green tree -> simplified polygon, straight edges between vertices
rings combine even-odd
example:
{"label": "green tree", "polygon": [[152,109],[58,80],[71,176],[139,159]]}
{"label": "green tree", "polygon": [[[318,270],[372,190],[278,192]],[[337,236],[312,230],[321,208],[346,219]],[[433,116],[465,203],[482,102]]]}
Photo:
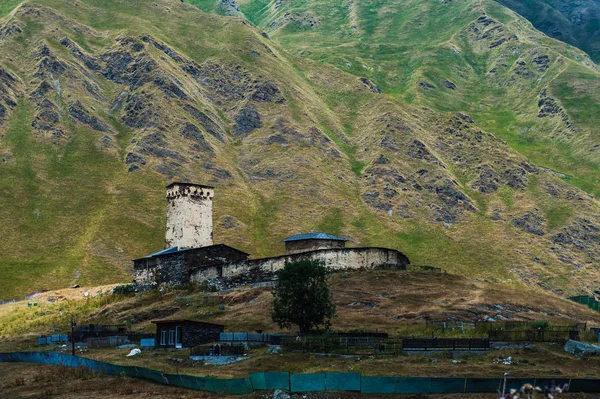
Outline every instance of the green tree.
{"label": "green tree", "polygon": [[298,325],[300,329],[300,335],[304,335],[321,326],[325,328],[329,328],[331,319],[335,314],[336,310],[332,300],[332,295],[329,289],[328,280],[329,271],[321,260],[301,260],[291,263],[287,263],[284,268],[277,272],[278,281],[273,290],[273,299],[272,320],[282,328],[289,328],[293,325]]}

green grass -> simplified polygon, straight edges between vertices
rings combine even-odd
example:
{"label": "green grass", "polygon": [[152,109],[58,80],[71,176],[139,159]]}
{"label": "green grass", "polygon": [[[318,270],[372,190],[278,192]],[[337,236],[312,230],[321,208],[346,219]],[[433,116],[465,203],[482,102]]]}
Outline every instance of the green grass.
{"label": "green grass", "polygon": [[[152,94],[171,123],[164,130],[169,146],[187,157],[170,177],[155,172],[156,167],[171,161],[148,155],[142,171],[129,173],[123,161],[137,139],[151,130],[132,129],[119,122],[123,109],[109,115],[110,104],[125,87],[91,73],[107,100],[94,100],[77,85],[80,71],[74,68],[61,98],[51,97],[62,108],[62,125],[70,140],[57,146],[32,137],[31,123],[37,111],[28,96],[38,82],[30,74],[31,54],[43,39],[57,56],[73,67],[80,62],[52,37],[70,36],[85,50],[98,56],[114,45],[117,37],[151,35],[199,64],[207,60],[222,66],[237,66],[253,80],[270,79],[278,85],[286,100],[284,104],[257,104],[265,125],[246,138],[221,144],[207,135],[216,152],[211,167],[226,169],[233,177],[216,180],[215,241],[238,247],[256,257],[282,254],[281,239],[287,235],[317,229],[351,238],[355,245],[393,247],[407,254],[414,264],[431,264],[460,274],[501,280],[511,278],[512,265],[529,265],[528,251],[514,251],[522,244],[507,222],[488,220],[486,215],[496,200],[515,211],[531,205],[544,210],[550,230],[565,227],[576,213],[589,211],[574,202],[549,201],[543,187],[545,180],[530,175],[530,189],[524,193],[501,187],[497,194],[485,195],[471,189],[475,165],[459,166],[439,140],[454,112],[470,113],[481,130],[495,134],[533,162],[570,175],[568,182],[592,193],[598,193],[598,162],[588,148],[597,141],[593,106],[599,101],[593,86],[597,73],[573,62],[574,53],[568,51],[543,77],[513,81],[510,70],[501,73],[500,84],[487,78],[488,71],[502,61],[510,66],[540,43],[547,44],[553,62],[558,58],[554,48],[497,5],[484,1],[481,6],[523,38],[521,48],[504,56],[505,48],[481,52],[473,42],[468,25],[484,11],[472,1],[443,3],[418,0],[368,0],[355,2],[356,20],[349,14],[346,0],[285,2],[276,13],[266,0],[251,0],[240,3],[245,14],[259,29],[232,18],[204,14],[180,2],[158,0],[149,7],[147,1],[81,0],[76,8],[62,0],[34,1],[97,31],[74,32],[49,20],[42,23],[31,17],[23,17],[24,33],[4,47],[0,61],[18,76],[24,87],[22,99],[0,142],[0,150],[13,156],[12,162],[0,165],[0,219],[1,249],[0,278],[0,298],[18,297],[35,290],[70,285],[80,271],[80,285],[130,280],[130,260],[162,248],[164,231],[164,184],[175,178],[207,183],[213,177],[179,133],[180,125],[189,119],[175,99],[162,97],[151,83],[137,90]],[[387,167],[410,179],[421,167],[444,178],[460,180],[460,187],[476,204],[480,212],[465,211],[450,228],[435,220],[433,207],[440,204],[439,196],[409,185],[390,200],[395,208],[405,202],[411,205],[409,219],[369,207],[361,195],[371,190],[364,171],[381,152],[391,161]],[[234,126],[238,110],[251,99],[223,100],[184,73],[176,62],[154,48],[147,49],[159,73],[176,76],[199,109],[217,113],[226,132]],[[537,95],[545,86],[564,106],[577,129],[576,138],[550,137],[558,122],[537,119]],[[77,98],[114,129],[113,140],[120,147],[104,153],[97,146],[100,134],[72,121],[66,109]],[[403,143],[419,138],[447,165],[443,167],[407,158],[405,144],[397,152],[379,146],[382,134]],[[305,137],[317,127],[331,142],[317,136],[310,145],[262,146],[281,120]],[[500,143],[491,141],[473,150],[481,163],[520,158]],[[314,16],[319,22],[313,30],[297,22],[280,28],[271,25],[288,12]],[[385,114],[401,119],[414,130],[390,133],[382,119]],[[554,258],[547,267],[559,282],[569,272]],[[357,77],[368,77],[385,92],[381,95],[364,90]],[[218,12],[215,0],[189,1],[209,12]],[[233,228],[217,223],[225,214],[240,222]],[[416,84],[421,80],[428,80],[438,88],[424,92]],[[549,251],[545,244],[531,242],[531,254]],[[252,176],[251,169],[290,173]],[[456,90],[443,88],[444,79],[456,83]],[[260,30],[267,31],[273,40],[262,37]],[[249,56],[255,48],[261,56]]]}
{"label": "green grass", "polygon": [[3,0],[0,5],[0,18],[4,17],[10,13],[19,5],[24,1],[22,0]]}
{"label": "green grass", "polygon": [[543,208],[546,215],[549,230],[553,230],[559,228],[564,227],[569,218],[575,213],[572,207],[567,205],[555,205],[553,206]]}
{"label": "green grass", "polygon": [[[468,32],[468,24],[484,12],[515,30],[518,36],[530,37],[541,42],[547,39],[529,29],[507,9],[492,1],[485,1],[480,5],[485,11],[479,12],[474,2],[453,3],[387,0],[371,0],[355,2],[358,30],[352,29],[345,1],[312,0],[283,3],[275,13],[265,0],[250,0],[241,4],[245,16],[267,32],[292,53],[309,50],[311,59],[330,64],[355,75],[368,77],[387,93],[413,104],[421,104],[439,111],[464,112],[471,114],[482,127],[508,142],[511,147],[539,164],[572,176],[571,183],[591,194],[600,195],[600,158],[586,150],[599,140],[595,123],[599,118],[600,101],[591,88],[587,94],[573,88],[579,82],[590,81],[597,89],[598,72],[570,62],[569,72],[563,74],[559,68],[552,68],[539,79],[522,79],[510,84],[494,84],[486,76],[500,55],[500,61],[510,66],[533,45],[523,44],[524,51],[502,54],[502,48],[483,52],[476,50]],[[548,82],[575,123],[579,135],[589,136],[589,141],[550,139],[547,134],[548,127],[537,118],[537,95]],[[272,23],[280,19],[285,12],[319,15],[319,24],[310,30],[291,23],[283,27],[273,27]],[[550,55],[554,50],[571,59],[580,59],[580,54],[556,42],[548,41]],[[415,84],[423,76],[439,88],[421,93]],[[208,13],[213,10],[215,2],[211,0],[195,0],[190,2]],[[355,173],[360,174],[363,165],[354,159],[350,149],[345,149]],[[458,85],[456,90],[443,89],[442,82],[447,79]],[[500,82],[510,81],[515,77],[509,71],[501,73]],[[525,127],[531,129],[531,134],[524,136],[515,132]],[[350,118],[344,127],[348,135],[353,130]],[[461,50],[458,54],[444,43],[449,42]]]}
{"label": "green grass", "polygon": [[337,208],[331,208],[329,211],[317,226],[317,229],[326,233],[338,236],[340,235],[342,230],[344,227],[343,213],[341,209]]}

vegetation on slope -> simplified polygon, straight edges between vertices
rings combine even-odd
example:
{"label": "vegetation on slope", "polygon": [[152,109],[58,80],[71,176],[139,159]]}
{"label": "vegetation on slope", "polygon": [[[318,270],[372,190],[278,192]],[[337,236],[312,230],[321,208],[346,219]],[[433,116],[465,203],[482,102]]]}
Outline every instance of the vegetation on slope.
{"label": "vegetation on slope", "polygon": [[[496,3],[484,3],[485,10],[468,3],[430,4],[435,23],[428,22],[411,6],[405,19],[398,10],[393,21],[378,21],[373,10],[381,10],[382,19],[397,3],[358,3],[354,14],[359,28],[334,28],[322,12],[316,28],[290,22],[269,30],[276,43],[242,18],[210,15],[180,1],[95,1],[29,0],[4,16],[0,29],[0,179],[4,194],[0,199],[0,276],[0,298],[12,298],[36,291],[74,284],[96,284],[130,280],[130,260],[163,247],[165,184],[175,179],[215,184],[215,240],[240,248],[256,257],[281,254],[283,237],[317,228],[348,237],[353,245],[394,247],[406,253],[414,264],[436,265],[452,272],[505,282],[535,284],[564,293],[594,290],[598,274],[600,214],[597,200],[574,186],[597,192],[597,159],[586,143],[598,142],[593,126],[597,71],[578,61],[582,53],[543,37]],[[248,2],[239,4],[245,15],[264,26],[270,15]],[[508,40],[490,49],[491,43],[511,36],[509,28],[519,30],[518,44]],[[543,74],[534,59],[548,54],[548,70]],[[420,18],[427,30],[408,29],[399,22],[416,24]],[[435,26],[454,26],[448,33],[435,34]],[[519,75],[522,57],[531,76]],[[495,67],[500,71],[497,79],[485,74]],[[564,176],[540,166],[567,172]],[[487,11],[493,21],[479,18]],[[542,140],[541,133],[555,132]]]}
{"label": "vegetation on slope", "polygon": [[[533,29],[526,21],[493,1],[439,2],[410,1],[323,1],[319,0],[287,1],[245,0],[238,3],[245,16],[259,26],[291,52],[299,56],[326,62],[355,75],[369,77],[385,92],[410,102],[443,111],[465,111],[486,129],[510,143],[512,147],[541,165],[561,172],[571,177],[570,182],[596,196],[600,195],[600,160],[597,149],[596,126],[585,115],[600,119],[600,100],[597,89],[600,79],[597,68],[584,54],[559,42],[551,40]],[[540,94],[545,87],[557,101],[557,111],[563,103],[568,118],[538,118]],[[571,107],[559,85],[561,81],[570,84],[574,99],[582,100],[579,107]],[[189,0],[202,9],[210,10],[215,0]],[[574,69],[584,73],[573,74]]]}
{"label": "vegetation on slope", "polygon": [[501,4],[513,10],[529,20],[535,27],[549,36],[566,42],[587,52],[596,63],[600,62],[600,2],[596,0],[590,0],[579,2],[571,2],[563,0],[527,0],[523,1],[505,0],[496,0]]}

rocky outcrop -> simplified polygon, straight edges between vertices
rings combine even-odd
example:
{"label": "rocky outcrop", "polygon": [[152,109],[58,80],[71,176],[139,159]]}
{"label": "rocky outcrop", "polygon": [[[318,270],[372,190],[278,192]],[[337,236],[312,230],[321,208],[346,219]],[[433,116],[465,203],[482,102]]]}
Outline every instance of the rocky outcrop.
{"label": "rocky outcrop", "polygon": [[78,101],[69,107],[69,112],[71,116],[80,122],[89,126],[94,130],[102,132],[106,132],[110,130],[109,126],[105,123],[101,121],[96,117],[90,114],[88,110],[84,107],[80,101]]}
{"label": "rocky outcrop", "polygon": [[512,219],[511,222],[514,226],[528,233],[541,236],[545,234],[544,229],[546,222],[544,218],[540,214],[537,210],[533,210],[535,211],[530,211],[518,217]]}
{"label": "rocky outcrop", "polygon": [[241,138],[245,138],[256,129],[263,127],[261,116],[257,108],[252,104],[248,104],[241,109],[235,119],[236,123],[232,131],[235,136]]}
{"label": "rocky outcrop", "polygon": [[219,7],[224,11],[225,15],[232,16],[239,16],[243,15],[236,1],[237,0],[219,0]]}
{"label": "rocky outcrop", "polygon": [[186,138],[194,142],[193,147],[194,150],[203,154],[203,157],[214,158],[215,153],[211,145],[206,140],[204,136],[198,127],[190,123],[185,123],[181,129],[181,135]]}
{"label": "rocky outcrop", "polygon": [[97,61],[92,57],[81,50],[77,44],[73,42],[70,38],[66,37],[59,42],[64,46],[71,50],[73,56],[83,62],[85,66],[89,69],[93,71],[98,71],[102,68]]}
{"label": "rocky outcrop", "polygon": [[125,104],[121,121],[128,126],[135,128],[158,128],[163,126],[165,122],[165,119],[161,117],[163,113],[161,108],[150,96],[134,93],[128,95]]}
{"label": "rocky outcrop", "polygon": [[600,222],[596,219],[582,217],[578,217],[566,227],[552,237],[552,243],[555,245],[551,248],[556,254],[558,259],[562,262],[580,268],[586,263],[597,264],[600,260]]}
{"label": "rocky outcrop", "polygon": [[285,102],[285,98],[282,97],[279,89],[275,83],[268,81],[257,86],[255,90],[251,95],[251,99],[258,102],[274,102],[281,103]]}
{"label": "rocky outcrop", "polygon": [[187,112],[198,122],[202,125],[205,131],[223,143],[225,140],[225,133],[222,128],[211,119],[208,115],[189,104],[184,104],[183,109]]}
{"label": "rocky outcrop", "polygon": [[382,93],[381,89],[370,80],[368,78],[364,78],[364,77],[359,79],[365,88],[374,93]]}

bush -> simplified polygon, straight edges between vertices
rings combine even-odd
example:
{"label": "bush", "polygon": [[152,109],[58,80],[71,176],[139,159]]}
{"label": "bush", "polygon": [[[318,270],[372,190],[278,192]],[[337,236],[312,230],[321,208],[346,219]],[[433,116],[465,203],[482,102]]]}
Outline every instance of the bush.
{"label": "bush", "polygon": [[116,295],[130,296],[134,296],[137,294],[139,286],[135,284],[128,284],[124,285],[120,285],[113,288],[113,294]]}

